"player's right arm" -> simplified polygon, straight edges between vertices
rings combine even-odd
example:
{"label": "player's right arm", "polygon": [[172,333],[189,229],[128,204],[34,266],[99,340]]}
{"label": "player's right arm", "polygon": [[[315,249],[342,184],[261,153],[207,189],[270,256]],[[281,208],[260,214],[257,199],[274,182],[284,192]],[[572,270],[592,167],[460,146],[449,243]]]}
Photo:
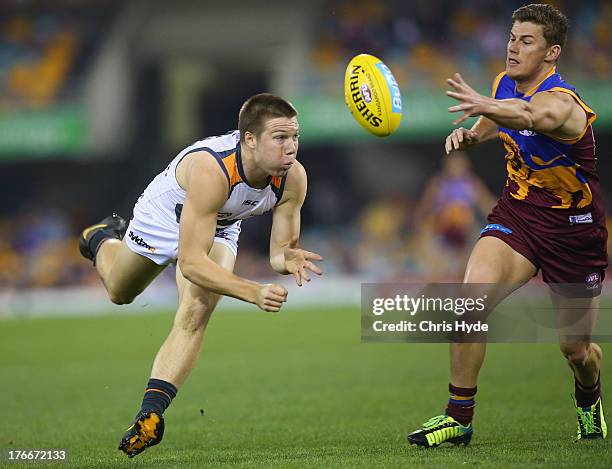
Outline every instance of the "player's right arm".
{"label": "player's right arm", "polygon": [[180,219],[178,265],[184,277],[191,282],[214,293],[234,297],[254,304],[266,311],[279,311],[287,296],[287,291],[280,285],[264,285],[242,278],[223,268],[208,257],[214,238],[217,221],[217,213],[227,200],[228,188],[227,179],[216,161],[209,155],[194,155],[189,162],[186,180],[186,196]]}

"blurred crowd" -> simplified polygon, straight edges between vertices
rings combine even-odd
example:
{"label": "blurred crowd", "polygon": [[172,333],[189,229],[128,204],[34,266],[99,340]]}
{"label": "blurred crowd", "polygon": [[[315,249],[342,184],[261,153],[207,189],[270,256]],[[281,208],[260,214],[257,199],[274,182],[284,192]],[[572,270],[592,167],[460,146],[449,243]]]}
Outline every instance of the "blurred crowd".
{"label": "blurred crowd", "polygon": [[[303,92],[336,93],[338,78],[342,76],[349,59],[357,53],[370,52],[386,61],[404,88],[421,86],[444,85],[444,79],[457,70],[478,86],[488,86],[495,75],[504,68],[504,58],[512,11],[523,4],[523,0],[496,2],[489,0],[467,0],[450,3],[444,0],[326,0],[316,9],[310,41],[309,64],[301,77]],[[59,95],[70,96],[109,23],[126,3],[113,0],[60,0],[50,3],[33,0],[1,0],[3,13],[0,17],[0,109],[10,107],[43,108],[55,102]],[[604,0],[559,0],[555,2],[570,19],[569,39],[560,64],[562,72],[573,80],[607,79],[612,71],[612,3]]]}
{"label": "blurred crowd", "polygon": [[95,280],[93,269],[81,259],[77,249],[78,235],[63,212],[55,211],[44,213],[30,213],[20,216],[0,218],[0,288],[49,287],[87,284]]}
{"label": "blurred crowd", "polygon": [[[442,160],[442,167],[430,177],[418,195],[406,191],[380,196],[368,201],[347,227],[342,224],[319,224],[306,231],[302,241],[304,245],[324,255],[326,272],[342,275],[355,275],[364,281],[398,281],[418,278],[441,281],[461,281],[468,256],[488,213],[497,200],[471,169],[468,157],[458,152],[453,157]],[[329,215],[330,205],[318,206]]]}
{"label": "blurred crowd", "polygon": [[113,2],[94,1],[90,2],[79,1],[63,2],[61,9],[43,2],[29,1],[4,1],[1,6],[3,10],[0,19],[0,111],[10,109],[43,109],[57,102],[59,98],[65,100],[71,97],[83,71],[92,55],[92,51],[103,28],[108,23],[108,11],[100,8]]}
{"label": "blurred crowd", "polygon": [[[405,87],[444,85],[444,80],[458,70],[471,82],[483,87],[488,86],[496,75],[505,68],[505,51],[510,28],[512,11],[527,2],[514,0],[502,2],[487,0],[467,0],[450,4],[443,0],[418,0],[407,2],[400,0],[330,0],[321,11],[321,19],[313,41],[311,52],[312,67],[304,81],[305,86],[327,89],[332,93],[350,58],[358,53],[369,53],[378,56],[393,70],[397,80]],[[604,0],[553,1],[570,19],[569,37],[559,65],[561,73],[573,80],[608,79],[612,71],[612,3]]]}

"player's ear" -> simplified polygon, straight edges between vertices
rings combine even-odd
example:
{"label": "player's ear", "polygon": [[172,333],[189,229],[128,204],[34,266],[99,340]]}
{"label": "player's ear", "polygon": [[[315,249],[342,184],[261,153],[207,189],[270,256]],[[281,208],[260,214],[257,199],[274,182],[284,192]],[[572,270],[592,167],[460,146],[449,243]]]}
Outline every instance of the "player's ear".
{"label": "player's ear", "polygon": [[256,147],[257,141],[255,134],[249,131],[246,131],[244,135],[244,139],[245,143],[250,149],[254,149]]}
{"label": "player's ear", "polygon": [[557,61],[561,52],[561,46],[557,44],[550,47],[547,52],[545,59],[546,62],[553,63]]}

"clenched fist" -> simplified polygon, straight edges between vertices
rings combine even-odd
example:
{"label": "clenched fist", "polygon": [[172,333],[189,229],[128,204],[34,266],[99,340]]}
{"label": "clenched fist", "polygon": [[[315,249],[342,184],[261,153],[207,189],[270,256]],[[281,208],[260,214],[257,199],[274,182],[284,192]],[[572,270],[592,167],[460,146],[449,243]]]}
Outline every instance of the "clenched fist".
{"label": "clenched fist", "polygon": [[277,312],[282,308],[282,303],[286,302],[288,293],[284,287],[277,284],[266,284],[260,286],[259,290],[258,290],[255,303],[261,309],[268,312]]}

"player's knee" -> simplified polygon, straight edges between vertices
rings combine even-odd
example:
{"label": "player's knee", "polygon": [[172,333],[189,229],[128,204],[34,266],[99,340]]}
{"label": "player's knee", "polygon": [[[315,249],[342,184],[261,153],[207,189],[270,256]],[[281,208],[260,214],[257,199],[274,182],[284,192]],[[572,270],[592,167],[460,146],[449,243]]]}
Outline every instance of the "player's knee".
{"label": "player's knee", "polygon": [[113,288],[108,288],[107,291],[110,299],[112,303],[119,305],[131,304],[134,300],[135,296],[127,294],[123,292],[116,290],[111,289]]}
{"label": "player's knee", "polygon": [[576,366],[584,366],[588,359],[588,354],[589,344],[561,344],[561,351],[570,364]]}

